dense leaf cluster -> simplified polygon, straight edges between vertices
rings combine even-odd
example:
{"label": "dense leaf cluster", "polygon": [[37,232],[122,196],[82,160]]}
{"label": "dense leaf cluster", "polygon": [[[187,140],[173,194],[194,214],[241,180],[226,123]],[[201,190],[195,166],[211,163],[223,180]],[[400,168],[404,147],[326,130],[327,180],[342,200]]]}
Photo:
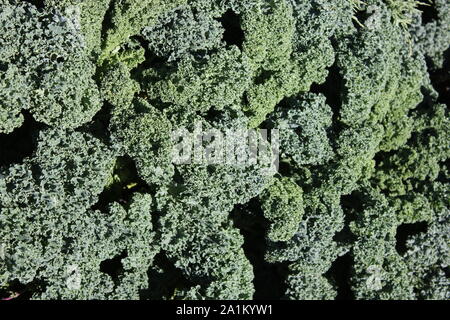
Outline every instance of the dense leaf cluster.
{"label": "dense leaf cluster", "polygon": [[[383,0],[50,0],[34,1],[0,0],[0,295],[45,299],[248,299],[255,297],[298,299],[450,299],[450,227],[448,177],[450,123],[448,115],[450,4],[447,0],[435,0],[428,6],[415,1]],[[192,132],[199,123],[206,129],[225,130],[259,128],[280,130],[280,164],[277,172],[270,163],[174,164],[172,132],[183,127]],[[260,285],[267,278],[279,279],[281,292]],[[242,136],[230,137],[239,155]]]}

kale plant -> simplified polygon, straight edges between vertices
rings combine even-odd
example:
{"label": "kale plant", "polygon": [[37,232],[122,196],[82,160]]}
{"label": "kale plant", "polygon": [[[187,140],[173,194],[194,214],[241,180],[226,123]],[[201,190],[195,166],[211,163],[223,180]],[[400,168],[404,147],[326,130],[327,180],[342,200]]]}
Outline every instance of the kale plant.
{"label": "kale plant", "polygon": [[[450,102],[450,1],[444,0],[97,0],[0,0],[0,298],[5,299],[390,299],[450,299],[450,200],[449,193],[450,121],[447,110]],[[182,135],[190,137],[185,161],[174,161]],[[262,153],[246,151],[247,141]],[[216,135],[197,138],[206,130]]]}

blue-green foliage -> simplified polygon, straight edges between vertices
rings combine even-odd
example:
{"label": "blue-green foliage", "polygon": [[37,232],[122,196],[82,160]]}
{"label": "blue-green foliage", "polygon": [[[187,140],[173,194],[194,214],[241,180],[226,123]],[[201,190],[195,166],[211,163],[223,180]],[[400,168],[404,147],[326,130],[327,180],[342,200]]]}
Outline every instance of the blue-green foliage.
{"label": "blue-green foliage", "polygon": [[413,16],[413,22],[410,27],[411,33],[415,43],[415,48],[431,60],[433,69],[442,68],[444,60],[443,52],[448,50],[450,39],[450,34],[448,31],[448,27],[450,23],[450,4],[445,0],[433,0],[433,9],[436,11],[437,17],[431,21],[423,22],[420,12],[415,13]]}
{"label": "blue-green foliage", "polygon": [[26,109],[32,112],[36,120],[56,127],[76,128],[89,121],[101,107],[98,89],[92,77],[95,72],[95,65],[89,58],[84,38],[80,32],[79,22],[75,16],[65,16],[58,10],[39,11],[34,6],[22,1],[7,1],[1,4],[0,17],[0,26],[3,35],[0,41],[0,89],[1,110],[0,117],[0,132],[9,133],[22,124],[23,118],[20,111]]}
{"label": "blue-green foliage", "polygon": [[143,29],[142,34],[149,43],[148,47],[151,52],[157,56],[162,57],[167,57],[169,62],[175,61],[184,57],[192,55],[200,55],[210,51],[224,46],[222,39],[224,31],[220,22],[208,12],[199,10],[199,8],[194,6],[186,5],[176,10],[167,12],[159,19],[157,24],[148,26]]}
{"label": "blue-green foliage", "polygon": [[[435,91],[436,71],[441,75],[450,38],[448,0],[434,0],[432,7],[438,15],[423,23],[420,11],[401,9],[398,0],[63,0],[24,1],[0,0],[0,153],[14,153],[2,144],[21,135],[31,144],[17,147],[24,153],[0,160],[0,295],[14,295],[18,282],[33,299],[251,299],[258,296],[265,270],[278,270],[285,291],[275,298],[302,299],[335,299],[344,284],[356,299],[449,299],[449,243],[448,146],[450,126],[444,93]],[[224,131],[253,128],[280,129],[280,165],[277,173],[272,162],[206,164],[195,161],[184,164],[173,162],[173,131],[182,128],[194,133],[197,126]],[[241,159],[245,136],[235,134],[229,139]],[[404,224],[426,226],[402,241]],[[347,260],[347,278],[338,264]],[[25,114],[36,124],[29,129]]]}
{"label": "blue-green foliage", "polygon": [[323,95],[306,94],[296,99],[287,100],[285,108],[276,111],[269,120],[272,127],[280,130],[282,150],[283,157],[293,159],[297,165],[301,165],[312,164],[317,165],[325,163],[332,158],[333,154],[332,147],[327,134],[332,124],[332,110],[327,104]]}

